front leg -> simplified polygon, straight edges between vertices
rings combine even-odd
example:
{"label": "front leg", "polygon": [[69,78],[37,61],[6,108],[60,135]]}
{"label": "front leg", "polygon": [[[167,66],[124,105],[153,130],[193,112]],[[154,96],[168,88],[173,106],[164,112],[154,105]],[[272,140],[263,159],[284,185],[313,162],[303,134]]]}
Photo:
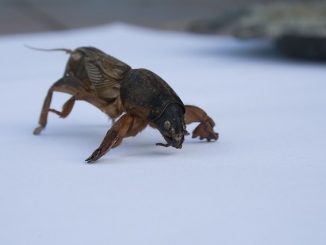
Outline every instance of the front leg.
{"label": "front leg", "polygon": [[192,134],[192,138],[194,138],[199,137],[202,141],[202,139],[206,139],[207,141],[216,140],[218,139],[219,135],[216,131],[215,133],[214,130],[215,123],[212,118],[211,118],[207,115],[205,111],[198,107],[190,105],[186,105],[185,108],[186,109],[185,114],[185,123],[188,124],[195,122],[199,122],[200,123],[195,129]]}

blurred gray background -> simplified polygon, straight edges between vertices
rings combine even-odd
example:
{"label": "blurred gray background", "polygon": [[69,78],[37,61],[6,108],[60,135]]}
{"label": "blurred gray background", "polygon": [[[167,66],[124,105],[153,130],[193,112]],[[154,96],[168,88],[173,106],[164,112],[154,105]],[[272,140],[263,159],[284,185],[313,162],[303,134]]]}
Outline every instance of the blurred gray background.
{"label": "blurred gray background", "polygon": [[[122,22],[149,27],[170,30],[187,30],[188,26],[194,21],[213,18],[227,10],[244,6],[254,3],[263,3],[276,2],[272,0],[0,0],[0,35],[4,35],[18,33],[35,32],[67,29],[92,26],[117,22]],[[297,2],[300,0],[286,0],[289,2]]]}

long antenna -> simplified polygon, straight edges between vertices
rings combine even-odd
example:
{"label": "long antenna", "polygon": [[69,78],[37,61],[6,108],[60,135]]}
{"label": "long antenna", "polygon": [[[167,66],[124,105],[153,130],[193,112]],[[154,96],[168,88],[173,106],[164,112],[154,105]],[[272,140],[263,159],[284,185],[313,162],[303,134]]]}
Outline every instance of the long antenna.
{"label": "long antenna", "polygon": [[30,46],[25,44],[24,46],[27,48],[38,51],[52,52],[53,51],[62,51],[68,53],[66,54],[70,54],[74,51],[70,49],[61,48],[49,49],[38,48]]}

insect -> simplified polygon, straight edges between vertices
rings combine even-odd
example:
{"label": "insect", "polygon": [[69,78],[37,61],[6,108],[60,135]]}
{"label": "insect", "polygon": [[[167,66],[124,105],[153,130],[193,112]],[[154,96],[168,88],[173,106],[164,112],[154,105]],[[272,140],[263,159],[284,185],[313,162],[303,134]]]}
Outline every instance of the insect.
{"label": "insect", "polygon": [[[175,92],[164,80],[154,73],[146,69],[133,69],[128,65],[94,47],[81,47],[74,50],[64,49],[36,49],[46,51],[64,51],[70,55],[63,77],[54,83],[49,89],[44,101],[39,120],[39,126],[33,131],[36,136],[46,127],[48,114],[52,112],[64,118],[70,114],[76,101],[81,100],[86,101],[95,106],[113,120],[113,124],[106,134],[101,144],[85,161],[89,163],[95,162],[111,149],[119,146],[124,138],[136,135],[148,126],[159,130],[166,142],[156,144],[165,147],[171,146],[180,149],[188,132],[186,130],[186,124],[200,122],[191,134],[193,138],[197,137],[209,141],[218,139],[218,134],[213,130],[215,123],[201,108],[191,105],[184,105],[180,98]],[[64,104],[61,111],[50,108],[53,92],[62,92],[72,95]]]}

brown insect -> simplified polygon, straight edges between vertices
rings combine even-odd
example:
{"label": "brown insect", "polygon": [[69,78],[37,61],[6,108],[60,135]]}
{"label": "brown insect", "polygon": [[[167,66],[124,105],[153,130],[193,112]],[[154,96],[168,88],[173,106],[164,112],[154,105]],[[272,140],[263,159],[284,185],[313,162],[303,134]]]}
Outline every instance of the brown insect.
{"label": "brown insect", "polygon": [[[117,59],[93,47],[81,47],[74,50],[62,49],[53,49],[44,51],[64,51],[70,55],[63,77],[53,84],[50,88],[45,99],[39,120],[39,126],[33,131],[36,136],[46,127],[48,112],[52,112],[63,118],[67,117],[72,110],[76,100],[84,100],[97,107],[113,120],[113,125],[108,131],[101,144],[86,161],[90,163],[96,161],[112,148],[116,147],[121,144],[123,138],[137,135],[141,131],[148,125],[159,130],[167,143],[157,143],[157,145],[181,148],[184,140],[184,136],[188,134],[185,125],[195,122],[200,122],[192,134],[193,138],[197,137],[209,141],[218,139],[218,134],[213,129],[215,123],[201,108],[190,105],[185,105],[174,91],[164,80],[154,73],[145,69],[133,69],[128,65]],[[71,98],[63,105],[62,111],[58,111],[50,107],[53,92],[62,92],[70,94]]]}

